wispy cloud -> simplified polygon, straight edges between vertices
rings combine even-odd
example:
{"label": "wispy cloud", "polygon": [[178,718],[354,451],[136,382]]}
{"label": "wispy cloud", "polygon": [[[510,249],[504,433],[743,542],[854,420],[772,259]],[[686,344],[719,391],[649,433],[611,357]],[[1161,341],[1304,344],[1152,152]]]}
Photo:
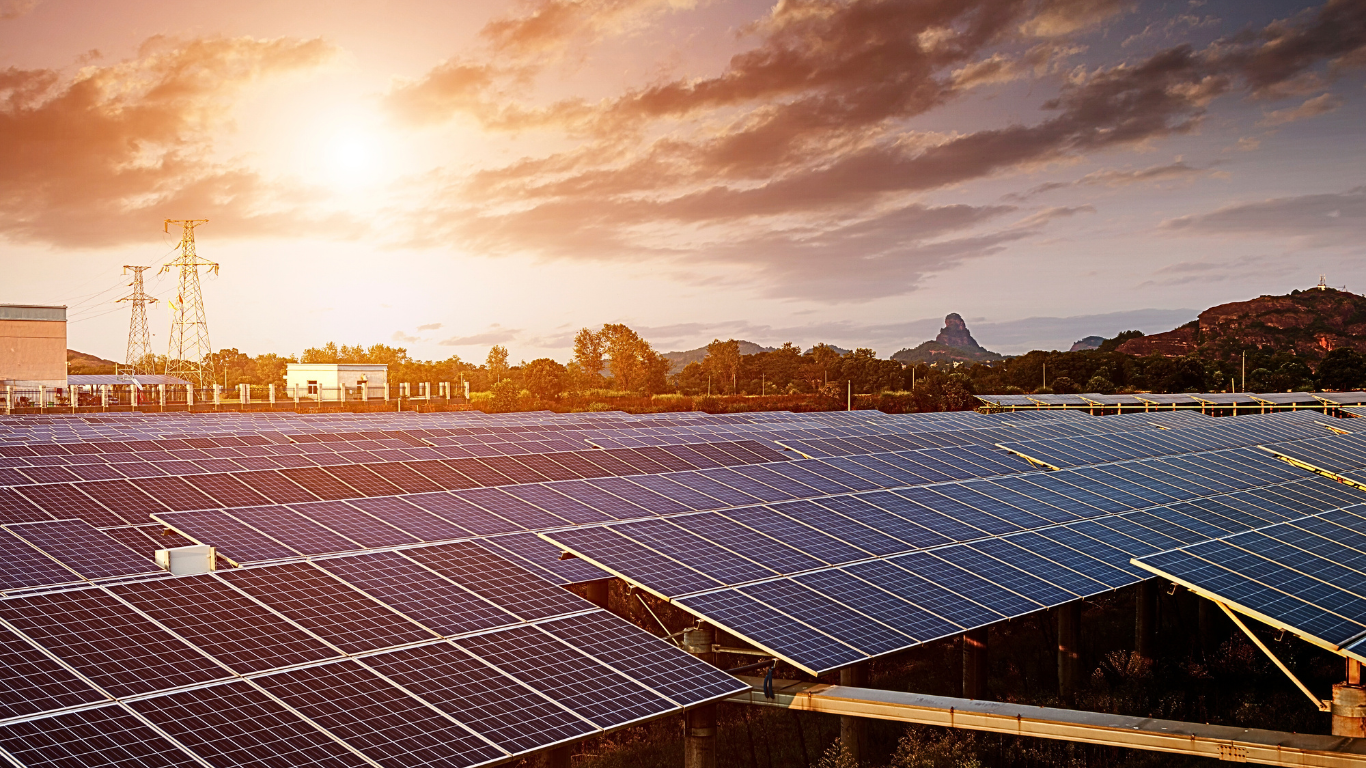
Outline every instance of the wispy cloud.
{"label": "wispy cloud", "polygon": [[456,346],[491,345],[502,344],[517,339],[521,332],[521,329],[505,328],[498,324],[492,324],[487,330],[478,333],[453,337],[440,341],[439,344],[445,346]]}
{"label": "wispy cloud", "polygon": [[1330,93],[1325,93],[1309,99],[1296,107],[1268,112],[1256,125],[1265,127],[1281,125],[1315,117],[1330,113],[1341,107],[1344,102],[1342,98]]}

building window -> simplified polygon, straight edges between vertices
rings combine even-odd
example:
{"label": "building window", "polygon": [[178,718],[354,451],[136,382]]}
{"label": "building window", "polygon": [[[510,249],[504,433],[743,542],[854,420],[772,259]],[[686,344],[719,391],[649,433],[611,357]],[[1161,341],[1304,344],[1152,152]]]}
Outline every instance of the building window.
{"label": "building window", "polygon": [[310,395],[318,395],[318,381],[314,380],[309,380],[311,381],[307,381],[307,393]]}

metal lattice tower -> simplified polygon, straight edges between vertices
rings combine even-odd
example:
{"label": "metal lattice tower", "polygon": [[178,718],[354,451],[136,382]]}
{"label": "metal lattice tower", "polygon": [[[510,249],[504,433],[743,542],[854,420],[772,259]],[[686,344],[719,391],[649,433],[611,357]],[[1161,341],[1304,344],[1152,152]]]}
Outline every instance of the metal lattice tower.
{"label": "metal lattice tower", "polygon": [[180,224],[183,228],[179,257],[161,267],[159,274],[179,268],[179,283],[175,301],[168,301],[172,311],[172,322],[165,375],[182,378],[202,388],[212,385],[214,377],[209,336],[199,277],[199,267],[208,267],[214,274],[218,274],[219,264],[198,258],[195,250],[194,229],[208,220],[168,220],[164,221],[167,233],[171,224]]}
{"label": "metal lattice tower", "polygon": [[129,269],[133,271],[134,279],[129,285],[133,288],[132,294],[117,300],[117,302],[131,302],[132,309],[125,363],[136,373],[145,368],[150,369],[154,365],[151,361],[150,335],[146,310],[146,303],[159,301],[154,297],[148,296],[144,290],[143,272],[151,267],[124,265],[124,275],[128,274]]}

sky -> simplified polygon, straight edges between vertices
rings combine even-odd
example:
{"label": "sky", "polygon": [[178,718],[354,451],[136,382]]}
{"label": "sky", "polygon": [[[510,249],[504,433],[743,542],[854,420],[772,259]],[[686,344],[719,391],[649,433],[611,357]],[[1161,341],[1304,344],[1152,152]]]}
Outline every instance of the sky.
{"label": "sky", "polygon": [[1366,3],[1245,0],[702,0],[222,1],[0,0],[0,302],[69,305],[69,347],[122,362],[129,322],[125,265],[147,265],[154,348],[168,341],[175,273],[158,274],[180,239],[163,231],[165,219],[208,219],[196,231],[198,255],[222,266],[202,284],[213,347],[290,354],[329,342],[404,346],[414,358],[482,361],[493,343],[508,347],[512,360],[567,359],[577,329],[625,322],[663,351],[697,348],[716,338],[873,348],[883,357],[933,337],[949,312],[962,314],[980,344],[1005,354],[1066,347],[1083,336],[1170,330],[1213,305],[1327,283],[1359,292],[1366,286]]}

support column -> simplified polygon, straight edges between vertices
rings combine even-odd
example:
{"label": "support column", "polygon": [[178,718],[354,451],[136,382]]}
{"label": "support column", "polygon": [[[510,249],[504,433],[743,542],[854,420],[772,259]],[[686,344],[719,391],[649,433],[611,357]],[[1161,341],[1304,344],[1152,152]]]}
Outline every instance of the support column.
{"label": "support column", "polygon": [[[840,717],[840,737],[842,750],[850,764],[858,764],[865,753],[867,724],[865,718],[844,715]],[[867,687],[867,666],[866,662],[849,666],[840,670],[840,685],[854,687]]]}
{"label": "support column", "polygon": [[1362,686],[1360,661],[1348,658],[1346,662],[1347,669],[1346,682],[1334,685],[1331,707],[1332,721],[1332,735],[1359,738],[1366,737],[1366,686]]}
{"label": "support column", "polygon": [[963,636],[962,697],[972,699],[986,699],[986,693],[988,629],[984,627],[965,632]]}
{"label": "support column", "polygon": [[1057,608],[1057,653],[1059,698],[1066,702],[1072,701],[1081,683],[1080,632],[1082,601],[1078,600],[1063,605]]}
{"label": "support column", "polygon": [[268,398],[271,408],[273,409],[276,403],[276,384],[270,383],[268,391]]}
{"label": "support column", "polygon": [[1212,659],[1217,649],[1218,640],[1216,636],[1217,608],[1210,600],[1201,598],[1199,602],[1197,619],[1199,648],[1202,660],[1208,661]]}
{"label": "support column", "polygon": [[194,403],[194,384],[185,384],[186,397],[187,411],[192,411]]}
{"label": "support column", "polygon": [[1150,662],[1156,660],[1157,620],[1157,602],[1158,584],[1155,580],[1149,579],[1135,586],[1135,602],[1136,606],[1134,654]]}
{"label": "support column", "polygon": [[544,751],[542,754],[541,763],[544,768],[570,768],[571,764],[572,749],[568,746],[560,746]]}
{"label": "support column", "polygon": [[[716,703],[690,708],[684,712],[684,768],[716,768]],[[711,650],[715,642],[715,634],[712,628],[704,623],[699,623],[698,627],[684,631],[682,638],[682,649],[708,663],[714,663],[715,655]]]}

